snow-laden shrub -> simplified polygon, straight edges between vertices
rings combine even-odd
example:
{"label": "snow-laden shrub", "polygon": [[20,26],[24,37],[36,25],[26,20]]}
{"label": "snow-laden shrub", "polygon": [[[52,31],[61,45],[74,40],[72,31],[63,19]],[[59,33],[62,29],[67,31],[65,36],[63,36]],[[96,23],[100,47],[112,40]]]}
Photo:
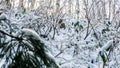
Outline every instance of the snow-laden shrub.
{"label": "snow-laden shrub", "polygon": [[[19,68],[24,68],[22,67],[29,68],[46,68],[44,67],[49,68],[59,68],[59,67],[55,61],[53,56],[50,54],[45,45],[41,40],[39,35],[34,31],[30,29],[22,29],[18,30],[15,34],[13,30],[10,29],[12,29],[10,21],[8,24],[6,21],[8,19],[5,19],[1,18],[0,23],[1,28],[0,29],[0,57],[1,63],[0,67],[7,68],[14,68],[12,67]],[[6,24],[5,27],[9,29],[3,30],[4,29],[4,25],[2,24]],[[6,23],[2,23],[1,21],[2,20]]]}

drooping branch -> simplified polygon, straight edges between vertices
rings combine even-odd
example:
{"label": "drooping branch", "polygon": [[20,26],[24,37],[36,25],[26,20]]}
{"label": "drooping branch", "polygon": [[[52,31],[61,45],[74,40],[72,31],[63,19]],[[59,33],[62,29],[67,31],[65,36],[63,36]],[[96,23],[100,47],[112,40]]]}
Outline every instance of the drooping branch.
{"label": "drooping branch", "polygon": [[2,31],[4,30],[0,30],[0,34],[1,33],[8,36],[12,38],[14,38],[18,40],[23,40],[23,38],[20,38],[7,33],[7,32]]}

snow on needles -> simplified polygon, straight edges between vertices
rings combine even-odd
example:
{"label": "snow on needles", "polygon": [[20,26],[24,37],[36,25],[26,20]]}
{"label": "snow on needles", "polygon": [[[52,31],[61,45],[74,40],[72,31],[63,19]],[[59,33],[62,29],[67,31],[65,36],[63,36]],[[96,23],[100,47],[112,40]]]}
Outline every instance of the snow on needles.
{"label": "snow on needles", "polygon": [[18,36],[22,34],[24,38],[25,37],[27,38],[32,37],[33,39],[40,40],[40,37],[34,30],[26,28],[24,28],[22,29],[16,33],[16,36]]}

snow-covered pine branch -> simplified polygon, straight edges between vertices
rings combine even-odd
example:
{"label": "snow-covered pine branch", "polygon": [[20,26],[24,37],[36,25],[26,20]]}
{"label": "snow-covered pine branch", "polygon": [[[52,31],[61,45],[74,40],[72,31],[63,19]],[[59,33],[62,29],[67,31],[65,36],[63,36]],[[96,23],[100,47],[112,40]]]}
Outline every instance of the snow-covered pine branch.
{"label": "snow-covered pine branch", "polygon": [[[59,68],[59,67],[52,56],[45,50],[45,44],[41,41],[40,37],[35,31],[30,29],[25,28],[23,29],[22,29],[16,33],[17,38],[18,37],[21,36],[22,38],[26,38],[26,41],[23,40],[24,43],[25,41],[25,44],[31,47],[31,45],[33,49],[30,50],[33,50],[33,52],[41,58],[46,66],[49,68],[49,67],[52,68],[50,67],[55,68]],[[31,42],[26,42],[29,41]],[[34,52],[34,51],[35,51],[36,52]]]}
{"label": "snow-covered pine branch", "polygon": [[35,40],[40,40],[40,36],[33,30],[25,28],[22,29],[16,33],[16,37],[17,36],[21,35],[20,36],[22,35],[23,39],[24,37],[29,39],[30,38],[37,39]]}

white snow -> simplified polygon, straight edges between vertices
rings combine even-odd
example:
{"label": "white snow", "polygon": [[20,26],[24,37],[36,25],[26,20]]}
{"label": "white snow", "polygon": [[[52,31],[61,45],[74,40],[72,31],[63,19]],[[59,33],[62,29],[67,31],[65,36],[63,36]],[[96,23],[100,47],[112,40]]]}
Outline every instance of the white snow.
{"label": "white snow", "polygon": [[15,36],[19,36],[20,35],[21,36],[22,34],[22,36],[27,38],[32,37],[33,39],[40,40],[40,37],[34,30],[30,29],[24,28],[22,29],[17,32],[16,32]]}
{"label": "white snow", "polygon": [[0,68],[2,68],[2,66],[5,62],[5,59],[3,59],[1,60],[0,58]]}
{"label": "white snow", "polygon": [[106,51],[106,49],[107,49],[113,45],[113,40],[109,40],[101,49],[101,51]]}
{"label": "white snow", "polygon": [[[115,42],[117,39],[118,43],[116,47],[112,52],[108,59],[110,59],[111,60],[107,62],[108,66],[106,66],[106,68],[117,64],[117,62],[120,63],[120,46],[119,48],[120,42],[120,27],[118,28],[115,27],[118,26],[119,22],[119,16],[116,11],[119,10],[118,7],[119,2],[117,1],[115,2],[118,3],[114,6],[116,7],[114,21],[113,18],[113,14],[111,14],[110,21],[111,24],[108,24],[106,27],[106,22],[107,24],[109,20],[107,21],[103,19],[100,11],[100,17],[99,19],[97,15],[95,18],[94,20],[91,15],[94,13],[91,13],[92,10],[89,11],[91,12],[87,15],[89,16],[90,15],[91,22],[92,26],[91,25],[89,27],[89,33],[88,37],[84,40],[84,38],[86,35],[88,26],[87,19],[84,18],[85,13],[83,11],[82,14],[83,18],[77,19],[65,15],[65,17],[63,17],[59,16],[58,18],[60,18],[64,19],[64,22],[66,26],[66,29],[61,29],[59,28],[59,24],[54,21],[54,20],[58,20],[57,19],[57,15],[62,15],[56,12],[51,13],[51,18],[48,12],[48,8],[50,7],[42,7],[48,5],[47,2],[44,6],[43,3],[40,8],[40,9],[32,11],[28,11],[27,10],[25,14],[22,14],[20,10],[16,8],[16,10],[12,9],[5,15],[5,14],[0,15],[0,19],[4,19],[5,18],[10,19],[11,23],[13,23],[17,25],[18,29],[14,29],[13,27],[14,32],[13,30],[12,34],[13,36],[25,38],[24,39],[22,42],[33,48],[31,44],[32,43],[26,42],[31,38],[37,40],[42,40],[40,41],[44,42],[48,49],[45,50],[48,50],[48,56],[52,59],[56,61],[54,62],[60,63],[64,63],[59,66],[62,68],[89,68],[87,67],[91,66],[91,68],[102,68],[102,60],[99,55],[99,51],[108,53],[110,51],[106,51],[108,48],[114,46],[113,44],[113,40],[111,39],[115,38]],[[75,30],[77,27],[75,29],[74,25],[78,20],[79,22],[80,23],[78,24],[83,25],[83,29],[77,33]],[[54,39],[52,39],[53,33],[54,31],[52,27],[50,34],[48,30],[49,28],[55,24],[57,24],[56,29],[56,33]],[[47,38],[42,38],[41,39],[40,34],[46,34],[49,33]],[[107,33],[102,34],[102,30],[106,28],[107,28],[111,29],[105,32]],[[99,2],[98,6],[99,10],[100,10],[103,8],[101,4],[103,3],[101,2]],[[6,29],[4,30],[7,32],[6,30],[9,30],[9,28],[2,28],[3,24],[2,26],[0,22],[0,29],[2,30]],[[95,30],[96,33],[98,37],[98,39],[95,38],[93,29]],[[0,68],[1,68],[1,65],[5,62],[3,58],[0,62]],[[5,37],[5,41],[8,41],[12,39],[9,37]],[[94,10],[95,12],[95,16],[98,12],[99,14],[98,10]],[[62,50],[62,53],[56,57],[55,56],[61,52]],[[77,53],[79,54],[74,55],[75,51],[79,52]],[[3,37],[0,41],[4,41],[4,39]],[[111,5],[113,5],[113,1],[111,1]],[[95,61],[93,64],[91,60]],[[38,22],[35,21],[39,18]],[[52,7],[52,11],[54,8],[55,7]],[[18,16],[14,16],[17,14],[18,14]],[[29,53],[32,55],[32,54],[30,51]],[[46,9],[41,9],[41,8],[45,8]],[[114,61],[116,58],[116,62]],[[106,7],[108,4],[106,1],[107,4]],[[90,8],[89,5],[88,8]],[[39,25],[42,24],[42,26]],[[100,42],[101,46],[99,44]],[[31,26],[33,27],[28,27]],[[92,4],[94,5],[96,4]],[[97,6],[93,6],[95,7]],[[94,8],[96,9],[98,8]],[[12,43],[14,43],[13,41]],[[17,42],[16,44],[18,44]],[[51,11],[51,8],[50,9]],[[14,12],[16,13],[13,13]],[[41,27],[38,27],[39,26]],[[78,47],[75,47],[76,46]]]}

